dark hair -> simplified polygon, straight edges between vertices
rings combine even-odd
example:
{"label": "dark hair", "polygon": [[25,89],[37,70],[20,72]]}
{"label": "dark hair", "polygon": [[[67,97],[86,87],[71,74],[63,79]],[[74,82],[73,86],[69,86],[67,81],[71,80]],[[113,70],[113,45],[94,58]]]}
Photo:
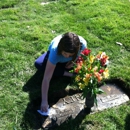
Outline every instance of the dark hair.
{"label": "dark hair", "polygon": [[61,40],[59,41],[58,48],[58,54],[61,55],[62,51],[64,51],[70,53],[74,53],[74,57],[73,55],[72,60],[75,60],[77,56],[78,52],[80,48],[81,43],[80,42],[79,37],[75,34],[71,32],[66,32],[68,33],[63,34]]}

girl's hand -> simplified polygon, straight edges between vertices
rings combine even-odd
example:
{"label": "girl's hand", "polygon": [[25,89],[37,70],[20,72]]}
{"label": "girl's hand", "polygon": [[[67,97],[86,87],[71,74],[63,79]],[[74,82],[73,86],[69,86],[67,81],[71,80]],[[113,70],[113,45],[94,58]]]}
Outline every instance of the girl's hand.
{"label": "girl's hand", "polygon": [[48,103],[42,102],[41,105],[41,111],[43,112],[47,112],[49,107]]}
{"label": "girl's hand", "polygon": [[70,69],[74,66],[73,65],[72,61],[71,61],[67,63],[65,67],[65,68]]}

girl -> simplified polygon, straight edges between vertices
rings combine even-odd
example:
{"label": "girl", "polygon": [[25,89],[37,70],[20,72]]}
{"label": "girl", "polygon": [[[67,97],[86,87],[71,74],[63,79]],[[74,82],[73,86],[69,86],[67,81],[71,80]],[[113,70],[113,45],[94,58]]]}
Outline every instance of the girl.
{"label": "girl", "polygon": [[43,112],[47,112],[48,108],[48,94],[49,84],[52,77],[53,76],[67,76],[71,77],[75,74],[69,72],[70,68],[71,70],[73,65],[72,62],[72,61],[76,60],[76,59],[80,53],[85,47],[86,49],[86,44],[87,44],[84,38],[75,34],[71,32],[69,32],[62,35],[60,35],[54,38],[51,43],[47,52],[42,55],[35,61],[35,65],[37,69],[43,71],[44,73],[43,79],[42,82],[42,88],[41,90],[42,94],[41,111]]}

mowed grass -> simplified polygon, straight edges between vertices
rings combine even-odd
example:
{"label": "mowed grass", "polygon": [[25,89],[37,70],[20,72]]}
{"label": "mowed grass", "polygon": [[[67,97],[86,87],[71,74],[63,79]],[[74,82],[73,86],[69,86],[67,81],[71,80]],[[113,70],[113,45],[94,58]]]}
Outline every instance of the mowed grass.
{"label": "mowed grass", "polygon": [[[39,128],[41,124],[40,119],[36,111],[40,106],[40,97],[41,93],[40,91],[42,76],[42,74],[35,74],[36,70],[34,64],[35,59],[41,54],[46,51],[51,40],[58,35],[70,31],[74,32],[84,37],[88,43],[88,47],[95,53],[99,51],[104,51],[110,56],[110,63],[109,67],[110,73],[110,79],[121,79],[124,83],[124,87],[130,89],[130,42],[130,2],[127,0],[116,0],[118,1],[110,0],[107,1],[103,0],[57,0],[45,0],[23,0],[25,1],[17,0],[1,0],[0,5],[0,72],[1,70],[0,79],[0,129],[3,130],[29,130]],[[96,130],[129,130],[130,126],[129,124],[130,116],[130,104],[129,102],[118,107],[109,109],[99,113],[83,117],[79,117],[74,120],[71,120],[57,128],[57,130],[84,130],[89,129]],[[50,85],[50,94],[60,89],[66,88],[69,82],[67,78],[62,78],[58,79],[54,79]],[[50,3],[43,5],[43,2],[50,2]],[[122,43],[122,45],[117,44],[117,42]]]}

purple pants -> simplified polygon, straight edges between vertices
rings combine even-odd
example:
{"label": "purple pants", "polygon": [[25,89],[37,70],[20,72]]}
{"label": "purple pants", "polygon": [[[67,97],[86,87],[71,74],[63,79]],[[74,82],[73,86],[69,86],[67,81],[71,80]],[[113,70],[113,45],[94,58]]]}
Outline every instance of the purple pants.
{"label": "purple pants", "polygon": [[[46,66],[47,61],[49,56],[49,52],[50,51],[46,52],[43,54],[38,58],[37,58],[35,62],[35,66],[36,68],[44,73]],[[64,71],[68,71],[71,69],[66,69],[65,66],[67,62],[65,63],[57,63],[54,71],[53,76],[63,76],[64,72]]]}

